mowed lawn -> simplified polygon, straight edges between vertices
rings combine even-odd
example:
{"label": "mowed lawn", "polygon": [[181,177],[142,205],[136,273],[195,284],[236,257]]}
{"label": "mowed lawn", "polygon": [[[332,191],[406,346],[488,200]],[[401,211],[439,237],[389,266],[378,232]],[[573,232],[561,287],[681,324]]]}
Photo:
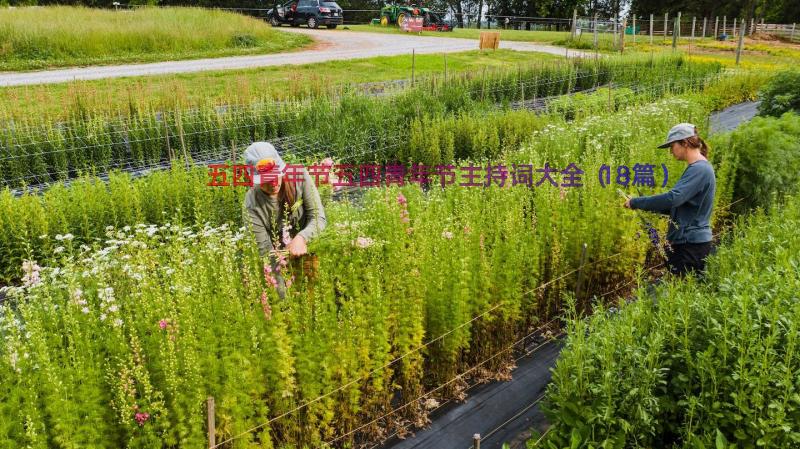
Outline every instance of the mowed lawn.
{"label": "mowed lawn", "polygon": [[[123,78],[30,86],[7,87],[0,89],[0,119],[34,117],[58,117],[78,110],[96,113],[125,113],[132,104],[171,108],[175,106],[191,107],[195,105],[214,103],[247,103],[259,100],[300,98],[328,92],[343,85],[412,78],[412,59],[411,54],[329,62],[296,66],[278,66],[239,70],[202,72],[172,75]],[[444,74],[446,63],[448,75],[459,73],[508,69],[562,59],[557,56],[541,53],[498,50],[494,51],[473,51],[458,53],[416,55],[413,62],[414,76],[418,78]]]}
{"label": "mowed lawn", "polygon": [[[456,28],[452,31],[448,32],[440,32],[426,31],[418,34],[425,36],[446,37],[473,39],[479,39],[481,32],[490,31],[500,31],[501,35],[501,40],[529,42],[551,43],[570,37],[570,32],[550,31],[536,31],[492,29]],[[353,31],[360,31],[382,33],[408,34],[395,26],[365,25],[348,25],[347,28]],[[347,32],[347,29],[343,29],[336,32]]]}
{"label": "mowed lawn", "polygon": [[71,66],[82,66],[137,62],[144,62],[281,52],[300,48],[313,43],[309,37],[275,30],[262,20],[233,13],[196,8],[148,8],[105,10],[80,7],[55,6],[44,7],[0,8],[0,71],[16,71]]}

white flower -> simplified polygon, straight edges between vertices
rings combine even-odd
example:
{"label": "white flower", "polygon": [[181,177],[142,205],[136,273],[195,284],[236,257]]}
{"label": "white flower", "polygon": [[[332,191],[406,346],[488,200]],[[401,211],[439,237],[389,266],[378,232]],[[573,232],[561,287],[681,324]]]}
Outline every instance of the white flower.
{"label": "white flower", "polygon": [[116,319],[115,319],[113,323],[115,327],[118,327],[122,326],[123,322],[123,320],[118,318]]}
{"label": "white flower", "polygon": [[371,246],[375,243],[374,240],[368,237],[359,237],[352,243],[356,246],[360,248],[367,248]]}
{"label": "white flower", "polygon": [[449,240],[453,238],[453,233],[449,231],[443,231],[442,236],[444,238]]}
{"label": "white flower", "polygon": [[105,302],[110,302],[114,300],[114,291],[112,287],[105,287],[107,288],[99,289],[98,294],[99,298]]}
{"label": "white flower", "polygon": [[83,307],[81,310],[81,311],[83,314],[87,314],[91,311],[90,310],[88,307]]}
{"label": "white flower", "polygon": [[64,236],[60,234],[57,234],[55,237],[56,240],[58,241],[62,241],[64,238]]}
{"label": "white flower", "polygon": [[58,254],[64,251],[66,249],[62,246],[59,246],[54,249],[54,253],[57,254]]}
{"label": "white flower", "polygon": [[113,305],[108,308],[108,310],[109,312],[114,313],[118,311],[118,307],[117,305]]}
{"label": "white flower", "polygon": [[100,318],[101,321],[105,321],[105,320],[107,316],[105,313],[102,313],[99,318]]}

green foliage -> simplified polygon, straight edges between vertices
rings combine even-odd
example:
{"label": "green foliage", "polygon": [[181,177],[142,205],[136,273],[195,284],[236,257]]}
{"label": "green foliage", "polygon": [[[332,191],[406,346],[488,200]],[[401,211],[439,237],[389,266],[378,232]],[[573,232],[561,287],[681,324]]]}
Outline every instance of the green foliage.
{"label": "green foliage", "polygon": [[640,291],[638,300],[621,308],[618,314],[596,313],[590,318],[574,317],[569,324],[569,336],[553,374],[553,382],[548,391],[548,413],[553,427],[541,447],[650,447],[654,448],[741,447],[794,447],[800,440],[800,400],[797,373],[800,367],[797,345],[800,311],[796,299],[800,243],[796,230],[800,223],[800,202],[795,196],[768,214],[756,214],[710,259],[707,281],[670,282],[650,294]]}
{"label": "green foliage", "polygon": [[[645,93],[636,95],[637,101],[653,100],[669,94],[701,89],[720,71],[719,64],[691,64],[679,56],[658,58],[606,58],[596,61],[567,61],[516,71],[454,77],[445,81],[433,78],[400,93],[377,98],[350,92],[334,99],[329,97],[283,102],[258,102],[241,107],[210,105],[187,111],[155,111],[148,107],[134,108],[128,116],[112,119],[80,109],[65,123],[54,124],[40,119],[9,123],[0,132],[0,167],[3,184],[13,188],[73,178],[83,172],[105,173],[110,168],[133,170],[164,164],[184,154],[196,160],[223,159],[255,140],[269,140],[289,136],[312,147],[311,152],[342,158],[365,153],[378,162],[391,160],[395,155],[395,148],[409,137],[409,129],[416,122],[448,120],[460,114],[479,114],[506,109],[511,103],[534,100],[614,82],[624,85],[640,84],[646,87]],[[491,134],[479,137],[496,147],[498,141]],[[435,142],[427,141],[429,151]],[[586,110],[598,110],[599,104]]]}
{"label": "green foliage", "polygon": [[[405,403],[493,355],[563,308],[562,297],[575,290],[575,276],[561,276],[579,267],[583,242],[587,244],[592,275],[583,292],[591,296],[621,282],[629,282],[651,249],[648,240],[635,238],[639,222],[608,211],[621,205],[614,188],[600,186],[595,174],[601,163],[630,164],[664,157],[655,147],[672,122],[700,120],[708,112],[686,99],[672,98],[648,106],[568,122],[554,117],[528,143],[510,138],[521,122],[522,112],[505,117],[478,141],[494,145],[493,164],[576,165],[585,170],[582,187],[525,186],[456,187],[422,189],[415,185],[368,190],[359,203],[327,202],[328,228],[309,248],[321,261],[313,286],[292,266],[296,279],[284,301],[264,281],[263,264],[246,229],[238,229],[239,191],[207,187],[203,170],[163,172],[136,180],[116,174],[108,184],[89,180],[50,190],[40,197],[0,195],[3,237],[1,248],[17,248],[16,261],[42,256],[50,268],[41,269],[39,284],[22,288],[0,307],[4,319],[0,323],[0,437],[13,446],[46,447],[50,441],[76,447],[198,447],[204,443],[204,399],[211,394],[217,401],[218,442],[341,387],[337,392],[238,440],[233,447],[315,447],[385,413],[399,401]],[[378,437],[407,421],[420,422],[428,411],[415,401],[401,412],[340,442],[346,445]],[[506,351],[486,365],[475,381],[504,375],[512,355]],[[460,386],[452,383],[434,396],[438,401],[459,396]],[[37,254],[25,253],[14,240],[30,242]],[[438,336],[447,334],[422,351],[409,351]],[[581,309],[590,307],[583,295],[577,303]],[[149,414],[140,425],[136,412]]]}
{"label": "green foliage", "polygon": [[4,44],[0,52],[0,70],[26,70],[62,66],[89,65],[212,57],[285,51],[310,43],[311,39],[303,35],[284,33],[271,29],[265,22],[236,13],[194,8],[146,8],[115,10],[65,6],[6,9],[0,15],[0,39]]}
{"label": "green foliage", "polygon": [[792,111],[800,113],[800,70],[795,69],[777,73],[763,88],[759,94],[759,96],[762,102],[759,107],[759,114],[778,117],[787,112]]}
{"label": "green foliage", "polygon": [[758,117],[733,132],[713,137],[710,145],[715,149],[714,160],[721,163],[726,159],[735,160],[736,171],[730,179],[734,180],[733,196],[741,200],[736,206],[737,210],[745,210],[756,207],[768,208],[780,200],[782,196],[795,192],[800,176],[800,115],[789,112],[778,118],[768,117]]}

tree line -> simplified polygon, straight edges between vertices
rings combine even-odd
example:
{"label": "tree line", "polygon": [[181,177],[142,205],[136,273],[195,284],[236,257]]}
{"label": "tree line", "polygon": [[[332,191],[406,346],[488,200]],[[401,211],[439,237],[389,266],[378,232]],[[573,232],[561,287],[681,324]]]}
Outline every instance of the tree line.
{"label": "tree line", "polygon": [[[488,19],[498,21],[497,17],[545,17],[570,19],[575,9],[580,16],[619,17],[632,14],[647,17],[651,14],[662,15],[668,12],[671,17],[680,12],[686,17],[703,17],[726,16],[731,18],[756,17],[770,23],[789,23],[800,22],[800,0],[729,0],[722,2],[715,0],[508,0],[400,0],[401,3],[410,2],[430,8],[435,11],[446,11],[453,15],[462,27],[466,22],[479,25]],[[235,8],[270,8],[277,0],[116,0],[123,4],[144,4],[170,6],[189,6]],[[44,5],[51,4],[82,5],[94,7],[112,7],[115,0],[0,0],[0,5]],[[378,10],[387,3],[382,0],[336,0],[343,9]]]}

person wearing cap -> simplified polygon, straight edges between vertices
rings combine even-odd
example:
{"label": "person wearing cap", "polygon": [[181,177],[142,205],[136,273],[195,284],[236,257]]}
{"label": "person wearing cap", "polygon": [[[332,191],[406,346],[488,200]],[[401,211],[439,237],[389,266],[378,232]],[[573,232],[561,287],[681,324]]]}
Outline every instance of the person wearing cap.
{"label": "person wearing cap", "polygon": [[663,194],[631,198],[626,201],[624,207],[660,213],[671,216],[666,238],[669,243],[667,250],[669,270],[678,276],[682,276],[693,271],[701,273],[705,270],[705,259],[713,250],[711,220],[716,185],[714,169],[707,159],[708,148],[705,142],[698,136],[696,127],[689,123],[680,123],[669,130],[665,143],[658,148],[670,148],[672,155],[678,160],[685,161],[688,165],[681,177],[671,190]]}
{"label": "person wearing cap", "polygon": [[[286,281],[280,272],[288,264],[284,254],[285,250],[294,260],[307,254],[307,243],[317,236],[326,227],[326,217],[316,185],[304,167],[302,171],[302,179],[289,179],[285,174],[286,165],[272,144],[265,142],[254,142],[244,152],[245,163],[254,168],[252,173],[253,187],[246,193],[244,201],[244,224],[249,224],[254,234],[261,257],[270,257],[271,272],[277,282],[276,287],[281,298],[285,296]],[[317,261],[315,256],[306,256],[302,263],[303,272],[312,277]],[[299,171],[295,177],[300,178]]]}

